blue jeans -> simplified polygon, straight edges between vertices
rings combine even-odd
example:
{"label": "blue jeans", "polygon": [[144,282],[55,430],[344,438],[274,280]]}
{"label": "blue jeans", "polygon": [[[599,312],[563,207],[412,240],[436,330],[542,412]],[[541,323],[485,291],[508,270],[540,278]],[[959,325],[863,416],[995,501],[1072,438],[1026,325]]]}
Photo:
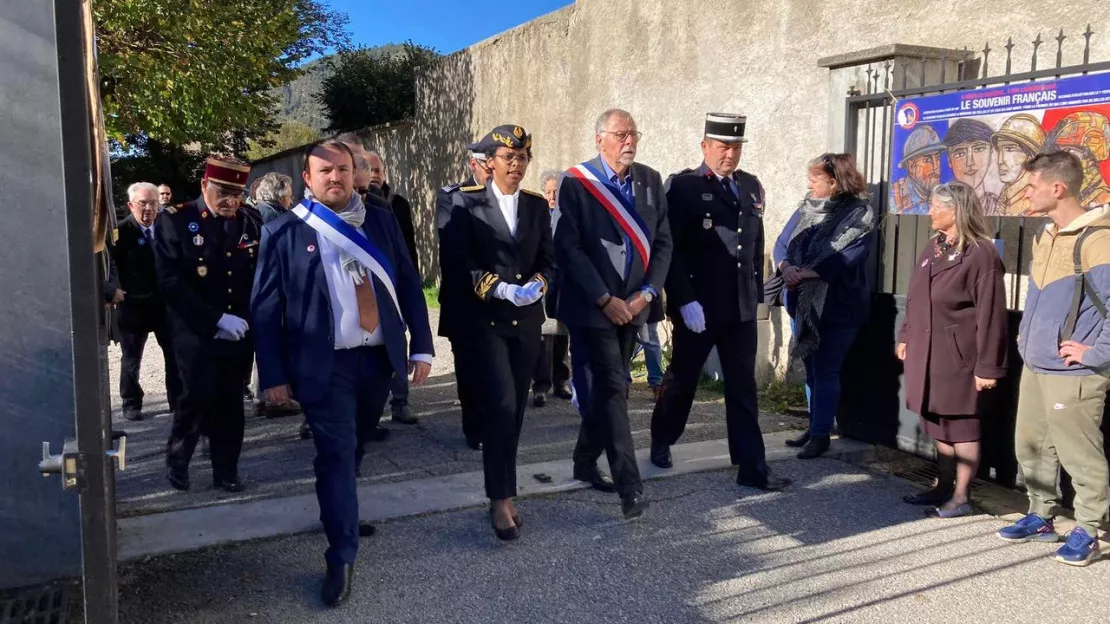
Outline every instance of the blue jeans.
{"label": "blue jeans", "polygon": [[[644,352],[647,375],[648,386],[657,386],[661,384],[664,374],[662,363],[662,357],[661,346],[658,334],[658,323],[652,323],[641,326],[636,337],[636,347],[633,354],[633,358],[642,351]],[[631,375],[628,380],[631,382]]]}
{"label": "blue jeans", "polygon": [[841,391],[840,380],[841,367],[848,351],[851,347],[859,330],[858,324],[849,326],[828,326],[820,328],[820,342],[816,351],[804,361],[806,373],[806,393],[809,410],[809,433],[814,436],[829,436],[833,429],[839,405]]}

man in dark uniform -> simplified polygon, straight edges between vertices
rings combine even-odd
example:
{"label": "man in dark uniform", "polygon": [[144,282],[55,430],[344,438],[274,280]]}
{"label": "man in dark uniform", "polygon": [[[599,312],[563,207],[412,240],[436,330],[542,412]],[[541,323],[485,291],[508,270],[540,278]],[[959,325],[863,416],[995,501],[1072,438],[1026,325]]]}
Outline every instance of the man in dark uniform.
{"label": "man in dark uniform", "polygon": [[462,427],[467,446],[474,450],[481,450],[480,383],[476,378],[477,369],[470,358],[473,352],[468,343],[468,334],[465,330],[464,308],[473,294],[473,284],[464,266],[452,266],[443,253],[443,240],[446,232],[450,231],[452,197],[460,188],[485,185],[490,175],[485,165],[486,156],[478,150],[478,142],[467,146],[469,153],[468,164],[473,176],[469,180],[443,187],[438,191],[436,201],[437,229],[440,240],[439,252],[440,256],[441,280],[438,300],[440,304],[439,335],[448,338],[451,345],[455,368],[457,393],[462,413]]}
{"label": "man in dark uniform", "polygon": [[116,266],[120,287],[125,293],[123,301],[117,303],[117,318],[120,332],[119,339],[122,353],[119,391],[125,418],[135,421],[143,419],[142,412],[144,393],[139,381],[141,360],[149,334],[153,333],[163,353],[165,364],[165,383],[168,405],[171,412],[176,412],[182,388],[166,322],[166,309],[158,288],[153,247],[153,230],[158,211],[158,188],[151,183],[141,182],[130,185],[128,189],[130,215],[119,224],[116,244],[110,247],[111,256]]}
{"label": "man in dark uniform", "polygon": [[766,490],[782,489],[791,480],[770,475],[758,420],[755,362],[757,347],[756,309],[763,299],[764,191],[756,177],[738,169],[746,119],[743,115],[707,114],[702,150],[705,161],[697,169],[680,172],[668,181],[667,199],[674,249],[666,284],[668,314],[674,319],[673,351],[661,394],[653,412],[651,461],[661,468],[672,468],[670,449],[684,430],[704,364],[711,349],[716,346],[723,370],[729,447],[732,464],[739,467],[737,483]]}
{"label": "man in dark uniform", "polygon": [[446,266],[460,266],[468,273],[471,295],[459,306],[461,332],[469,336],[467,343],[481,389],[483,459],[486,495],[490,499],[493,528],[500,539],[509,540],[519,537],[519,517],[511,499],[517,495],[516,464],[518,444],[533,367],[542,348],[541,327],[545,318],[541,300],[551,279],[554,264],[549,211],[542,195],[519,188],[531,157],[532,137],[519,125],[503,125],[493,129],[477,146],[485,154],[491,176],[487,184],[463,187],[451,195],[451,219],[441,241]]}
{"label": "man in dark uniform", "polygon": [[[571,168],[563,177],[557,195],[557,215],[554,238],[557,263],[562,278],[557,318],[569,327],[574,384],[584,417],[575,451],[573,476],[603,491],[617,491],[620,495],[625,518],[638,517],[646,508],[627,411],[629,365],[637,330],[648,320],[650,303],[660,295],[670,263],[671,240],[667,216],[667,202],[659,172],[634,161],[641,134],[629,112],[612,108],[601,115],[595,124],[595,139],[599,153],[597,158]],[[601,473],[596,463],[603,452],[607,454],[613,478]]]}
{"label": "man in dark uniform", "polygon": [[252,365],[253,351],[247,320],[261,226],[241,209],[249,167],[230,159],[208,158],[201,184],[201,198],[165,210],[155,229],[154,248],[159,287],[166,302],[173,346],[184,387],[167,446],[167,476],[172,486],[185,491],[190,487],[188,466],[201,432],[209,437],[214,487],[231,492],[243,491],[237,468],[242,447],[244,431],[243,380]]}

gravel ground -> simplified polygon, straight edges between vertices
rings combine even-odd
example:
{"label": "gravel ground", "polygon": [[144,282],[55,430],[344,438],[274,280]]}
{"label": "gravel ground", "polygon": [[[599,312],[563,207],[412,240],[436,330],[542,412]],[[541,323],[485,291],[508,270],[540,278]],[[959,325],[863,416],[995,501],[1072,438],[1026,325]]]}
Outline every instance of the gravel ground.
{"label": "gravel ground", "polygon": [[794,476],[797,484],[783,493],[765,494],[732,485],[730,472],[708,472],[648,482],[645,493],[655,501],[643,519],[629,523],[620,520],[616,497],[585,491],[519,501],[525,537],[509,545],[495,541],[482,508],[408,518],[382,524],[376,537],[364,541],[351,602],[338,610],[324,609],[318,597],[322,571],[323,535],[310,534],[149,560],[121,569],[121,622],[206,624],[254,622],[299,622],[480,623],[503,621],[538,623],[814,622],[889,623],[1106,622],[1104,611],[1090,606],[1110,583],[1110,564],[1100,563],[1082,570],[1051,562],[1052,544],[1004,544],[989,534],[1004,523],[985,515],[946,521],[923,518],[921,510],[898,502],[910,484],[831,460],[777,462],[776,471]]}
{"label": "gravel ground", "polygon": [[[163,477],[163,453],[171,422],[165,398],[162,354],[153,338],[147,344],[141,371],[141,382],[146,393],[144,412],[151,417],[139,422],[124,421],[118,402],[119,349],[113,345],[109,350],[111,386],[115,403],[114,426],[128,433],[128,468],[117,476],[117,510],[125,516],[232,502],[313,492],[312,460],[315,452],[311,442],[298,439],[301,416],[267,419],[248,412],[244,448],[239,470],[248,490],[236,496],[211,489],[209,462],[197,452],[192,467],[193,490],[185,494],[172,489]],[[481,454],[468,449],[462,436],[450,344],[437,336],[435,346],[437,357],[428,384],[411,392],[410,407],[422,420],[416,425],[385,424],[393,433],[387,441],[371,445],[365,462],[362,482],[395,481],[481,470]],[[551,399],[545,408],[528,408],[522,433],[519,460],[522,465],[571,457],[580,417],[567,400]],[[683,443],[726,437],[721,398],[704,392],[704,400],[695,403]],[[651,392],[642,379],[634,384],[630,401],[631,422],[637,449],[650,446],[650,420],[653,403]],[[769,413],[760,416],[764,433],[802,426],[802,419]],[[438,309],[429,310],[433,328],[438,324]]]}

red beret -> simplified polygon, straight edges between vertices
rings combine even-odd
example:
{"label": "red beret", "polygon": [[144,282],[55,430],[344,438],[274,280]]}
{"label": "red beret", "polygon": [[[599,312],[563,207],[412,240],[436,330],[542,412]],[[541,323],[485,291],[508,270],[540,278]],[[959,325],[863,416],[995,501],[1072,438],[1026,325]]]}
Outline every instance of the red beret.
{"label": "red beret", "polygon": [[250,169],[248,165],[225,161],[211,156],[206,162],[204,178],[210,181],[224,186],[242,189],[245,188]]}

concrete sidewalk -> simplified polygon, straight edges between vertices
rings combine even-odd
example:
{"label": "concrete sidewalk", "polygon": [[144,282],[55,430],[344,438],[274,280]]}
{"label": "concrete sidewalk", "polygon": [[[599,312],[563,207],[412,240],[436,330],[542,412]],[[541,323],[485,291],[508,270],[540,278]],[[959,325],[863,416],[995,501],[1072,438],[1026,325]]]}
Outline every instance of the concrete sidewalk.
{"label": "concrete sidewalk", "polygon": [[494,539],[484,507],[386,521],[376,536],[363,542],[352,601],[338,610],[325,610],[318,597],[323,568],[324,536],[311,534],[156,558],[124,566],[121,572],[121,622],[206,624],[254,622],[482,623],[506,621],[530,623],[826,622],[930,624],[1020,622],[1105,623],[1101,597],[1110,583],[1110,564],[1101,562],[1082,570],[1051,562],[1052,544],[1005,544],[990,534],[1004,523],[987,515],[945,521],[925,518],[919,508],[901,504],[900,497],[914,488],[906,482],[828,459],[778,461],[775,469],[796,479],[794,487],[776,494],[736,487],[731,471],[704,472],[648,482],[645,491],[654,503],[642,520],[621,521],[616,497],[586,490],[522,499],[518,505],[524,520],[524,538],[508,545]]}

